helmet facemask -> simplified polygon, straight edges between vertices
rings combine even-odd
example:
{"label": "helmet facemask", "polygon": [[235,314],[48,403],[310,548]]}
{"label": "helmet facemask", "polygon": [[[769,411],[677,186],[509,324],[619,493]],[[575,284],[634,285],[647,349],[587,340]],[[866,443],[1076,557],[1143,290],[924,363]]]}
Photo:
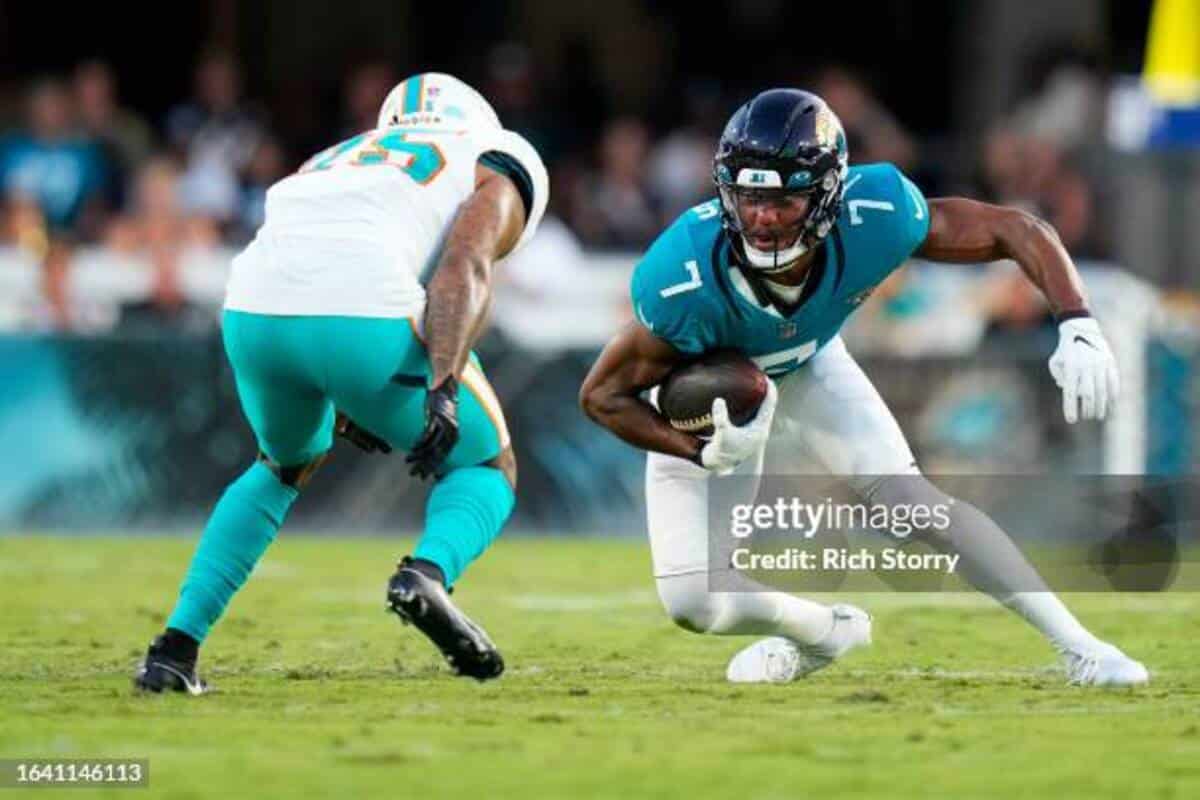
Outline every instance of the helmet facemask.
{"label": "helmet facemask", "polygon": [[[820,243],[831,229],[839,210],[845,166],[829,168],[818,180],[812,180],[808,171],[799,171],[784,178],[774,169],[741,167],[735,176],[726,164],[718,164],[715,173],[726,228],[737,235],[744,261],[749,267],[766,274],[784,272],[798,259]],[[774,230],[773,244],[758,237],[747,215],[753,208],[767,205],[782,224]]]}

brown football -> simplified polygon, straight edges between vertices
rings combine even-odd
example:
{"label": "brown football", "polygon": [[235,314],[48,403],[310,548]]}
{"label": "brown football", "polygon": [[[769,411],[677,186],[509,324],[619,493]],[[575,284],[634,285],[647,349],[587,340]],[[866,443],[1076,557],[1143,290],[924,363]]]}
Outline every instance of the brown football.
{"label": "brown football", "polygon": [[733,424],[742,425],[752,419],[766,396],[768,378],[750,359],[736,351],[715,351],[673,370],[660,384],[657,400],[660,411],[674,428],[703,436],[712,433],[711,409],[713,401],[720,396],[724,398]]}

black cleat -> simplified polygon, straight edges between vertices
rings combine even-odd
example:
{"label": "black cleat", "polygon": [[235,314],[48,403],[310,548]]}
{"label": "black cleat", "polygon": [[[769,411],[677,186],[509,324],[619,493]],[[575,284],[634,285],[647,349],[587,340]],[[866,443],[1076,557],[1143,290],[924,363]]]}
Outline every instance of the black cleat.
{"label": "black cleat", "polygon": [[162,693],[165,689],[194,696],[205,694],[210,690],[207,684],[196,674],[195,663],[177,660],[169,657],[164,652],[163,641],[164,637],[160,634],[150,645],[145,659],[139,666],[134,678],[135,689],[149,692]]}
{"label": "black cleat", "polygon": [[504,669],[503,658],[486,633],[455,606],[442,585],[408,566],[410,559],[406,557],[400,562],[397,572],[389,581],[387,595],[388,608],[399,616],[406,624],[411,623],[434,643],[457,674],[482,681],[499,677]]}

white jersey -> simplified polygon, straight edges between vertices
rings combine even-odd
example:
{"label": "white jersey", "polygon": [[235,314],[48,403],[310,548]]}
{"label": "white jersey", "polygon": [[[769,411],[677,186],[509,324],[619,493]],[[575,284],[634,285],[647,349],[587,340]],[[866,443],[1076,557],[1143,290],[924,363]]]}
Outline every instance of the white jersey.
{"label": "white jersey", "polygon": [[271,186],[266,195],[265,221],[252,242],[233,261],[225,302],[226,309],[273,315],[390,317],[421,317],[425,306],[424,284],[439,257],[442,243],[461,205],[474,191],[476,163],[484,153],[498,152],[518,162],[532,182],[532,200],[524,231],[513,252],[531,238],[544,212],[549,191],[546,170],[535,150],[518,134],[499,128],[453,130],[399,126],[371,130],[317,154],[296,173]]}

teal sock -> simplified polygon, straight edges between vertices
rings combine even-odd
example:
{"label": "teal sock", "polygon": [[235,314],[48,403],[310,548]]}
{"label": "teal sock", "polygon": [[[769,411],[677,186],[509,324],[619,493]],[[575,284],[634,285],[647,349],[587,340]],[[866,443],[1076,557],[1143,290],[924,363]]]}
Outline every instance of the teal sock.
{"label": "teal sock", "polygon": [[211,514],[181,588],[178,602],[167,624],[202,642],[233,596],[245,583],[257,562],[273,540],[298,492],[282,483],[264,463],[257,462],[226,489]]}
{"label": "teal sock", "polygon": [[413,556],[433,562],[444,572],[447,586],[452,586],[467,566],[484,552],[503,527],[515,505],[515,494],[501,471],[491,467],[478,466],[453,470],[436,483],[428,498],[424,531]]}

